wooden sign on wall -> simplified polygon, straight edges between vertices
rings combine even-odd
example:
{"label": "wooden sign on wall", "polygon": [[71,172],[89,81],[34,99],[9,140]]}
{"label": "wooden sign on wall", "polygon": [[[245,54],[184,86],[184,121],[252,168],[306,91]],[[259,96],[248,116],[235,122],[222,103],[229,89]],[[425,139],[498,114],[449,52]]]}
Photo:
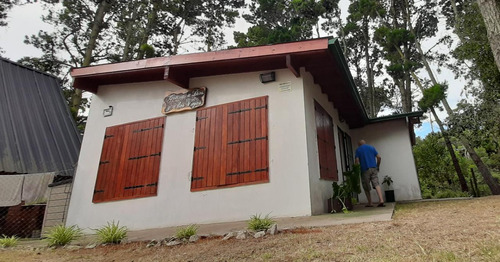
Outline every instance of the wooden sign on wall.
{"label": "wooden sign on wall", "polygon": [[164,102],[162,108],[162,113],[166,114],[183,111],[190,110],[201,107],[205,104],[206,91],[207,91],[206,87],[201,87],[199,88],[192,88],[188,89],[184,92],[168,94],[164,99]]}

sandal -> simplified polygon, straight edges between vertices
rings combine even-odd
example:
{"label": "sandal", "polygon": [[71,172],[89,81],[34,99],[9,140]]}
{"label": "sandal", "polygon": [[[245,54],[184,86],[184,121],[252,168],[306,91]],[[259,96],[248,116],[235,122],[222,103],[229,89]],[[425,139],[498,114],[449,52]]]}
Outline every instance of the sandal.
{"label": "sandal", "polygon": [[381,203],[376,206],[378,207],[385,207],[385,204],[383,203]]}

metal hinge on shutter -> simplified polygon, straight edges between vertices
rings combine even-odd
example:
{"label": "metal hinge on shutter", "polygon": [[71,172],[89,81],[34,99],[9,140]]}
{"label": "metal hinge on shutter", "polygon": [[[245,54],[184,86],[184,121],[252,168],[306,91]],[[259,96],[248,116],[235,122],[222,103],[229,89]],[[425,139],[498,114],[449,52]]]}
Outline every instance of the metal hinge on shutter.
{"label": "metal hinge on shutter", "polygon": [[228,176],[239,175],[243,174],[252,173],[252,171],[250,170],[246,171],[238,172],[229,173],[225,174]]}
{"label": "metal hinge on shutter", "polygon": [[107,164],[111,162],[109,161],[100,161],[99,164],[100,165]]}
{"label": "metal hinge on shutter", "polygon": [[202,177],[192,177],[191,179],[192,183],[194,181],[201,180],[204,178]]}
{"label": "metal hinge on shutter", "polygon": [[149,155],[139,156],[135,157],[131,157],[127,160],[135,160],[144,158],[156,156],[160,156],[161,154],[161,152],[160,152],[158,153],[157,153]]}
{"label": "metal hinge on shutter", "polygon": [[257,107],[255,108],[256,110],[259,109],[267,109],[268,108],[267,103],[266,105]]}
{"label": "metal hinge on shutter", "polygon": [[228,142],[228,145],[241,143],[250,142],[256,140],[254,141],[263,140],[267,140],[268,138],[266,135],[265,137],[261,137],[253,139],[241,140],[236,141]]}
{"label": "metal hinge on shutter", "polygon": [[268,168],[265,168],[261,169],[257,169],[253,171],[251,170],[239,172],[227,173],[226,175],[228,176],[239,175],[251,173],[256,172],[264,172],[268,171]]}
{"label": "metal hinge on shutter", "polygon": [[133,131],[133,133],[137,133],[146,131],[155,129],[162,128],[164,127],[163,123],[162,125],[149,128],[138,129]]}
{"label": "metal hinge on shutter", "polygon": [[150,184],[142,185],[138,185],[134,186],[124,187],[125,190],[140,188],[146,187],[150,187],[157,186],[157,183],[152,183]]}
{"label": "metal hinge on shutter", "polygon": [[144,185],[138,185],[134,186],[124,187],[124,190],[126,190],[140,188],[144,187]]}
{"label": "metal hinge on shutter", "polygon": [[253,110],[250,108],[246,108],[248,109],[242,109],[230,112],[227,114],[234,114],[244,112]]}
{"label": "metal hinge on shutter", "polygon": [[115,136],[113,135],[105,135],[104,138],[105,139],[110,138]]}
{"label": "metal hinge on shutter", "polygon": [[105,190],[94,190],[94,194],[101,193],[105,192],[103,191]]}
{"label": "metal hinge on shutter", "polygon": [[202,147],[194,147],[194,151],[204,149],[206,149],[206,147],[204,146]]}
{"label": "metal hinge on shutter", "polygon": [[197,115],[196,120],[197,121],[203,120],[209,118],[207,117],[198,117]]}
{"label": "metal hinge on shutter", "polygon": [[228,142],[229,145],[234,144],[243,143],[252,141],[252,139],[247,139],[249,140],[242,140],[236,141]]}

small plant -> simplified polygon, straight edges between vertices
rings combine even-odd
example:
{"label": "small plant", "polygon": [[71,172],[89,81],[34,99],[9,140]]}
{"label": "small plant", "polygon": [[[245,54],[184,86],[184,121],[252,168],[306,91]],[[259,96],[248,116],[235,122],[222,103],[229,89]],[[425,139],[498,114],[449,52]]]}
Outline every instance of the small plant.
{"label": "small plant", "polygon": [[192,236],[197,234],[198,226],[193,224],[179,229],[176,233],[176,238],[181,239],[188,239]]}
{"label": "small plant", "polygon": [[118,222],[115,224],[114,220],[112,223],[107,222],[107,225],[95,230],[98,238],[99,242],[104,243],[112,243],[117,244],[121,242],[122,240],[126,238],[128,230],[125,226],[120,227]]}
{"label": "small plant", "polygon": [[9,237],[5,235],[2,235],[1,239],[0,237],[0,247],[4,247],[2,248],[8,247],[12,247],[16,245],[17,245],[18,239],[17,237],[13,236]]}
{"label": "small plant", "polygon": [[260,214],[258,215],[253,215],[248,222],[248,229],[255,231],[263,231],[268,229],[276,222],[270,218],[269,215],[269,214],[262,218]]}
{"label": "small plant", "polygon": [[390,184],[393,184],[393,181],[391,177],[387,175],[385,176],[384,177],[382,184],[386,184],[388,188],[392,185]]}
{"label": "small plant", "polygon": [[[341,202],[342,208],[342,212],[345,213],[349,213],[349,211],[346,206],[345,202],[347,198],[349,198],[351,193],[350,193],[348,184],[347,183],[343,183],[340,185],[337,184],[337,182],[333,182],[332,185],[333,189],[333,193],[332,200],[338,199],[337,200]],[[337,212],[334,209],[333,212]]]}
{"label": "small plant", "polygon": [[75,225],[71,226],[72,227],[67,227],[63,225],[60,225],[53,227],[46,235],[49,247],[50,246],[63,246],[70,243],[72,241],[77,239],[83,235],[82,230]]}

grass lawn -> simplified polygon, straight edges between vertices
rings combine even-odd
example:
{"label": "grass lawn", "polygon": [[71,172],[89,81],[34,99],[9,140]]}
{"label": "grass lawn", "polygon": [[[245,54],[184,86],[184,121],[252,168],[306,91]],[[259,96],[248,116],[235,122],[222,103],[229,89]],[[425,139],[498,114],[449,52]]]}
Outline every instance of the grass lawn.
{"label": "grass lawn", "polygon": [[296,230],[260,239],[232,240],[224,241],[219,238],[204,239],[196,243],[172,247],[160,247],[146,248],[146,243],[132,243],[77,250],[57,249],[36,249],[23,246],[0,250],[0,261],[213,261],[500,261],[500,195],[469,200],[411,203],[412,204],[397,204],[394,220],[386,222],[355,224],[309,229]]}

